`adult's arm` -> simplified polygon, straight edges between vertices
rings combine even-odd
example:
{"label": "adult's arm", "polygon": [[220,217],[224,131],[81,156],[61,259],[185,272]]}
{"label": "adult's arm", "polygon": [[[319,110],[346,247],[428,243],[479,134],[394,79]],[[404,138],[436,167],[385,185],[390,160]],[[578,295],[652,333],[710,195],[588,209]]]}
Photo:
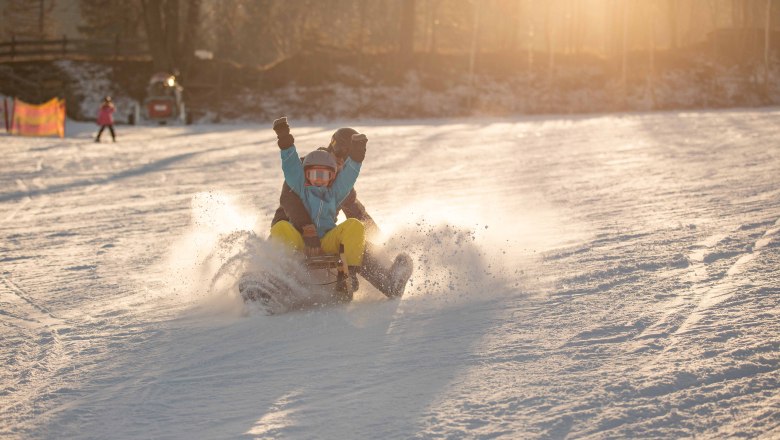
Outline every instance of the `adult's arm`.
{"label": "adult's arm", "polygon": [[304,226],[313,223],[309,214],[299,196],[293,192],[289,185],[285,182],[282,187],[280,198],[280,206],[277,210],[272,225],[281,220],[286,220],[293,224],[301,232]]}
{"label": "adult's arm", "polygon": [[339,172],[335,180],[331,186],[337,201],[337,206],[341,205],[352,190],[360,172],[362,163],[356,162],[351,158],[348,157],[344,164],[343,168]]}
{"label": "adult's arm", "polygon": [[372,217],[367,212],[363,204],[357,199],[356,192],[353,187],[353,189],[341,204],[340,208],[343,210],[345,217],[359,219],[364,225],[368,236],[369,235],[373,235],[380,232],[378,227]]}

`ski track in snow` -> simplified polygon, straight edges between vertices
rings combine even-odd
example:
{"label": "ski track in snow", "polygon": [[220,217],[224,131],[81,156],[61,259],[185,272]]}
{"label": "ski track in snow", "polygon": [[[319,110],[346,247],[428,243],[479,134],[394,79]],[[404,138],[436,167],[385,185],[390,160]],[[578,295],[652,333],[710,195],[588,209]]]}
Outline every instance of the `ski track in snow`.
{"label": "ski track in snow", "polygon": [[[252,264],[284,270],[264,255],[251,258],[257,238],[266,236],[283,178],[272,131],[267,126],[118,127],[118,143],[92,143],[94,125],[69,123],[67,139],[0,137],[0,359],[0,438],[719,438],[780,436],[780,109],[724,111],[348,123],[369,135],[368,155],[356,190],[386,235],[374,238],[390,254],[404,248],[418,265],[407,293],[401,301],[386,301],[364,281],[354,304],[270,317],[242,305],[234,293],[238,274]],[[336,125],[299,124],[291,119],[301,153],[325,144]]]}

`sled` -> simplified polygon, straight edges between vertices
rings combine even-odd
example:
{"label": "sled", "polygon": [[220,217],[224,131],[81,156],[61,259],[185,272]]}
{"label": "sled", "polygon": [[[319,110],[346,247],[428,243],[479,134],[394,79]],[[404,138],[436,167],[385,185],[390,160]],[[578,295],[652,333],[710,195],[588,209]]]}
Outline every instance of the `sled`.
{"label": "sled", "polygon": [[[295,280],[305,287],[306,292],[301,292],[292,285],[289,279],[272,273],[248,273],[241,277],[238,287],[241,297],[245,303],[258,305],[267,315],[274,315],[293,311],[342,303],[351,302],[354,292],[350,281],[348,268],[344,254],[344,248],[341,244],[338,254],[330,254],[305,257],[302,263],[305,267],[306,280]],[[340,291],[337,287],[337,280],[341,276],[346,278],[346,291]]]}

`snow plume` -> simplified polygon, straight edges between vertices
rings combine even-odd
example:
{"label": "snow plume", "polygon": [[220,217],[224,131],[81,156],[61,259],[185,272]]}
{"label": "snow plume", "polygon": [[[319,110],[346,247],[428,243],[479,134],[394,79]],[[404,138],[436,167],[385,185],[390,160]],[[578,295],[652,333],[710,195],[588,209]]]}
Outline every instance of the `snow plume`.
{"label": "snow plume", "polygon": [[[387,247],[397,252],[405,251],[411,254],[416,264],[411,286],[407,290],[407,296],[419,295],[441,297],[448,302],[463,298],[483,298],[487,295],[511,293],[524,295],[544,290],[549,282],[541,263],[544,252],[576,242],[589,234],[588,228],[571,220],[569,215],[553,207],[543,199],[531,196],[515,197],[509,202],[499,199],[494,193],[473,197],[459,193],[449,198],[421,198],[395,213],[380,220],[384,237],[388,239]],[[407,218],[417,215],[417,219],[410,222]],[[455,197],[464,197],[453,203]]]}
{"label": "snow plume", "polygon": [[186,301],[212,300],[225,290],[214,291],[213,280],[223,266],[237,255],[246,251],[246,242],[256,236],[252,230],[258,217],[247,208],[244,208],[235,197],[219,192],[202,192],[193,196],[191,203],[191,226],[172,246],[164,269],[166,284],[170,286],[172,293]]}
{"label": "snow plume", "polygon": [[297,255],[279,243],[270,242],[254,231],[258,216],[249,207],[244,207],[236,197],[218,192],[197,193],[191,201],[192,223],[186,233],[173,245],[164,269],[166,285],[171,286],[171,292],[177,300],[191,303],[197,309],[206,314],[221,313],[232,315],[243,315],[261,311],[250,305],[245,307],[238,293],[238,284],[244,274],[260,274],[252,280],[262,283],[266,282],[289,291],[287,302],[275,305],[276,312],[282,312],[300,307],[302,302],[323,303],[321,288],[307,277]]}
{"label": "snow plume", "polygon": [[403,299],[412,301],[423,306],[427,305],[438,307],[487,300],[497,294],[505,293],[509,290],[510,278],[495,254],[486,251],[478,238],[477,231],[444,223],[435,225],[420,221],[414,225],[396,230],[391,238],[385,243],[384,252],[391,256],[401,252],[406,252],[414,259],[415,269]]}
{"label": "snow plume", "polygon": [[[174,287],[175,294],[200,307],[232,314],[244,314],[248,311],[238,296],[238,284],[242,276],[247,273],[274,274],[272,282],[280,282],[293,293],[293,299],[318,296],[317,287],[302,272],[301,262],[284,247],[269,242],[254,232],[258,216],[232,196],[217,192],[197,193],[192,200],[192,219],[190,228],[173,246],[166,267],[168,284]],[[404,301],[415,307],[440,307],[493,299],[498,295],[507,294],[522,288],[527,264],[518,269],[517,243],[505,239],[507,231],[500,227],[477,223],[478,218],[460,216],[463,224],[454,225],[439,219],[426,219],[391,227],[389,239],[374,249],[389,263],[399,252],[407,252],[414,261],[415,269],[404,296]],[[363,281],[355,302],[385,297],[371,289],[368,281]],[[279,304],[280,311],[295,308],[295,304]],[[269,281],[262,277],[257,282]],[[250,306],[249,313],[255,312]]]}

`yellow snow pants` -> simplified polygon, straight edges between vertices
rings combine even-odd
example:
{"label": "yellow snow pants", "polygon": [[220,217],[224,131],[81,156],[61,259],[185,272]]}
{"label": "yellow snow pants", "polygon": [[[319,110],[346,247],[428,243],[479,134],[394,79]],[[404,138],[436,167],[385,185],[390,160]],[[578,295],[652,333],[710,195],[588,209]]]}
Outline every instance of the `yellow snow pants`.
{"label": "yellow snow pants", "polygon": [[[365,245],[365,230],[362,222],[353,218],[349,218],[326,233],[321,239],[321,249],[328,254],[338,254],[340,244],[344,244],[346,262],[348,266],[361,266],[362,262]],[[305,245],[301,234],[289,221],[280,221],[271,227],[270,237],[271,238],[287,245],[293,249],[298,251],[302,251]]]}

